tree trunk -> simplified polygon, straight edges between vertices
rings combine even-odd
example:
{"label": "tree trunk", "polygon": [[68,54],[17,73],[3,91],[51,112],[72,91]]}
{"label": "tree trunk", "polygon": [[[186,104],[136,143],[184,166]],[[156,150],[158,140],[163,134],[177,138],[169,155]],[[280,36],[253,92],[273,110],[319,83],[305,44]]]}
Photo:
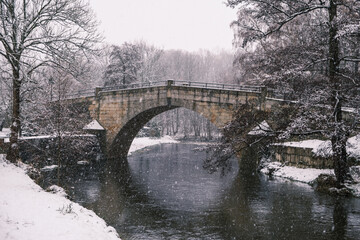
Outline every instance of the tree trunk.
{"label": "tree trunk", "polygon": [[60,186],[61,186],[61,170],[62,166],[61,155],[61,137],[60,133],[58,133],[57,142],[57,153],[56,155],[58,168],[57,166],[57,185]]}
{"label": "tree trunk", "polygon": [[[359,72],[359,62],[354,62],[354,75],[356,76]],[[360,51],[358,47],[356,50],[355,56],[357,57],[355,58],[359,58],[360,56]],[[360,44],[360,36],[357,37],[357,43],[359,47]]]}
{"label": "tree trunk", "polygon": [[123,67],[123,74],[122,83],[124,87],[126,84],[126,69],[124,65]]}
{"label": "tree trunk", "polygon": [[175,119],[174,118],[174,114],[172,111],[170,114],[171,120],[170,125],[171,123],[172,134],[174,137],[177,133],[177,128],[175,127],[176,125],[177,124]]}
{"label": "tree trunk", "polygon": [[351,176],[349,170],[348,164],[347,163],[346,142],[348,138],[345,133],[336,133],[332,138],[331,140],[332,144],[333,156],[334,166],[334,170],[337,181],[338,186],[342,186],[346,180],[351,180]]}
{"label": "tree trunk", "polygon": [[344,182],[349,179],[349,168],[347,162],[346,144],[348,138],[348,134],[342,123],[342,113],[341,109],[343,100],[341,88],[341,84],[340,80],[337,75],[338,70],[340,62],[339,57],[339,42],[336,36],[338,30],[336,24],[337,8],[337,4],[338,4],[336,0],[330,0],[329,13],[329,78],[331,86],[333,90],[332,95],[331,104],[333,108],[333,120],[335,129],[331,140],[333,153],[334,170],[337,181],[338,186],[342,186]]}
{"label": "tree trunk", "polygon": [[187,139],[189,134],[188,125],[189,124],[187,120],[189,119],[189,115],[187,111],[184,111],[184,114],[183,127],[184,138]]}
{"label": "tree trunk", "polygon": [[61,187],[61,183],[62,159],[61,151],[62,145],[62,128],[64,123],[63,122],[61,118],[62,117],[63,109],[61,104],[62,97],[61,84],[58,84],[58,97],[56,105],[55,123],[55,127],[57,136],[57,142],[56,155],[58,168],[57,169],[57,185]]}
{"label": "tree trunk", "polygon": [[19,71],[15,70],[13,70],[13,84],[12,89],[13,87],[12,106],[12,119],[11,121],[12,123],[10,127],[11,132],[10,135],[10,142],[9,147],[7,153],[7,158],[9,161],[14,163],[20,160],[19,149],[18,139],[20,126],[20,88],[21,84],[19,80],[20,76]]}
{"label": "tree trunk", "polygon": [[211,124],[210,121],[207,121],[207,136],[208,140],[212,140],[211,128]]}
{"label": "tree trunk", "polygon": [[174,136],[178,133],[180,124],[179,121],[179,109],[178,108],[175,110],[176,114],[176,126],[175,124],[176,127],[174,132]]}

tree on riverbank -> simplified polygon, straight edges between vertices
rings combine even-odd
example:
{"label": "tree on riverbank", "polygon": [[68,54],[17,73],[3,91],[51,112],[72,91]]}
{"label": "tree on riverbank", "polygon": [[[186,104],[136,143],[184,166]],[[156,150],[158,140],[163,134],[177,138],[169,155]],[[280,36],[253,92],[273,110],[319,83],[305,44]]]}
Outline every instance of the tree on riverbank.
{"label": "tree on riverbank", "polygon": [[[70,74],[61,71],[48,69],[38,76],[37,90],[23,96],[25,100],[22,105],[22,112],[21,116],[23,137],[20,141],[20,155],[23,161],[39,169],[49,165],[57,165],[57,185],[61,186],[65,177],[73,175],[79,161],[87,165],[94,164],[94,158],[100,150],[95,137],[88,134],[82,129],[92,120],[88,111],[87,103],[80,103],[66,98],[76,82]],[[34,142],[34,138],[39,140]],[[48,87],[49,83],[52,87]],[[51,79],[50,83],[48,79]]]}
{"label": "tree on riverbank", "polygon": [[61,63],[69,63],[78,56],[87,52],[91,52],[94,48],[94,44],[100,39],[96,33],[96,23],[88,4],[83,1],[77,0],[30,0],[26,1],[14,0],[5,0],[0,2],[0,55],[4,64],[2,67],[8,74],[9,85],[12,85],[12,112],[10,144],[7,157],[12,162],[19,160],[19,155],[18,136],[21,128],[20,111],[21,93],[24,83],[35,80],[33,78],[33,73],[45,66],[49,66],[64,69],[67,71],[77,71],[69,64],[58,64]]}
{"label": "tree on riverbank", "polygon": [[239,7],[238,18],[232,25],[236,30],[236,43],[244,49],[239,51],[238,62],[248,74],[248,81],[255,82],[260,82],[278,89],[282,88],[287,93],[295,97],[298,102],[298,113],[292,120],[286,130],[279,136],[284,138],[293,135],[307,135],[313,133],[320,134],[325,137],[331,139],[335,174],[339,186],[351,179],[347,163],[346,142],[355,129],[357,121],[348,121],[344,119],[343,107],[358,107],[360,82],[358,65],[360,61],[359,53],[360,23],[360,2],[355,0],[322,0],[312,1],[298,0],[294,1],[284,0],[277,1],[267,0],[227,0],[229,7]]}

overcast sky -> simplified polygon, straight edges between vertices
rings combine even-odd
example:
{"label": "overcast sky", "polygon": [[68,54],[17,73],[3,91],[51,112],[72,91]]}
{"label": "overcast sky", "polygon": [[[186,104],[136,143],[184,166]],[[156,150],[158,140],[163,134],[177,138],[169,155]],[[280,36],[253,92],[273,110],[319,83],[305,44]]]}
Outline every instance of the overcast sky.
{"label": "overcast sky", "polygon": [[229,26],[231,22],[236,19],[236,11],[223,5],[224,0],[90,0],[91,5],[101,23],[100,30],[104,34],[106,42],[119,45],[126,41],[131,42],[135,40],[143,40],[158,47],[166,49],[182,49],[192,51],[203,49],[216,50],[223,49],[232,50],[232,45],[233,33]]}

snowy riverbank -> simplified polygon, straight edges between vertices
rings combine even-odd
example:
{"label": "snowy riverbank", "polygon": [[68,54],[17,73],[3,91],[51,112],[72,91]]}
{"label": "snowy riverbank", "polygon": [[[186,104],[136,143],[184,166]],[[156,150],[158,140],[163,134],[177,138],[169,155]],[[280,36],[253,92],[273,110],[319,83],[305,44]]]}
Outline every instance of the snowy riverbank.
{"label": "snowy riverbank", "polygon": [[[272,162],[268,160],[264,160],[262,164],[260,172],[264,174],[269,175],[276,177],[288,179],[299,182],[305,183],[311,185],[315,182],[319,175],[322,174],[334,175],[334,169],[325,169],[303,168],[299,168],[295,167],[287,166],[279,162]],[[354,196],[360,197],[360,166],[355,166],[351,168],[351,174],[356,184],[347,184],[347,187],[352,190]]]}
{"label": "snowy riverbank", "polygon": [[128,154],[131,154],[136,151],[147,147],[159,144],[166,143],[176,143],[180,142],[176,140],[169,136],[164,136],[160,138],[151,138],[147,137],[135,138],[133,141]]}
{"label": "snowy riverbank", "polygon": [[[333,169],[300,168],[287,166],[279,162],[272,162],[268,159],[266,159],[261,162],[263,162],[261,172],[265,174],[288,179],[295,181],[306,183],[312,185],[320,174],[334,175]],[[330,141],[327,141],[314,139],[312,140],[307,140],[296,142],[288,142],[273,144],[274,145],[284,146],[298,148],[304,148],[311,149],[314,156],[326,157],[329,158],[332,154],[332,150]],[[348,139],[347,146],[347,152],[349,156],[355,159],[358,164],[360,161],[360,134]],[[355,196],[360,197],[360,166],[353,166],[350,170],[352,176],[356,184],[348,184],[347,187],[352,190]]]}
{"label": "snowy riverbank", "polygon": [[264,174],[288,179],[309,184],[312,184],[320,174],[325,174],[334,175],[334,173],[333,169],[325,169],[303,168],[299,168],[295,167],[287,166],[279,162],[268,162],[263,164],[263,168],[259,171]]}
{"label": "snowy riverbank", "polygon": [[0,239],[5,240],[46,240],[50,239],[55,240],[79,240],[102,239],[112,240],[119,239],[116,231],[113,227],[107,226],[104,220],[97,216],[94,212],[82,207],[78,204],[70,201],[60,194],[55,194],[46,192],[25,174],[25,170],[14,165],[6,161],[4,155],[0,155]]}

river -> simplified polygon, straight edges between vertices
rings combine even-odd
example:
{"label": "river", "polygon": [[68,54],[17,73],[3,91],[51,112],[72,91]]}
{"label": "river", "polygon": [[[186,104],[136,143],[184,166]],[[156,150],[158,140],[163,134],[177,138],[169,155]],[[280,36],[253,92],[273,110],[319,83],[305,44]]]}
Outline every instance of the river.
{"label": "river", "polygon": [[223,177],[220,173],[208,174],[202,167],[202,159],[206,156],[206,152],[192,151],[196,146],[192,144],[162,144],[133,154],[128,159],[128,165],[122,166],[121,171],[107,171],[94,178],[77,181],[74,186],[74,200],[93,210],[109,224],[115,227],[122,239],[250,239],[359,239],[360,233],[360,199],[354,198],[340,198],[314,192],[310,186],[281,179],[271,179],[253,172],[239,170],[236,158],[232,160],[232,170]]}

